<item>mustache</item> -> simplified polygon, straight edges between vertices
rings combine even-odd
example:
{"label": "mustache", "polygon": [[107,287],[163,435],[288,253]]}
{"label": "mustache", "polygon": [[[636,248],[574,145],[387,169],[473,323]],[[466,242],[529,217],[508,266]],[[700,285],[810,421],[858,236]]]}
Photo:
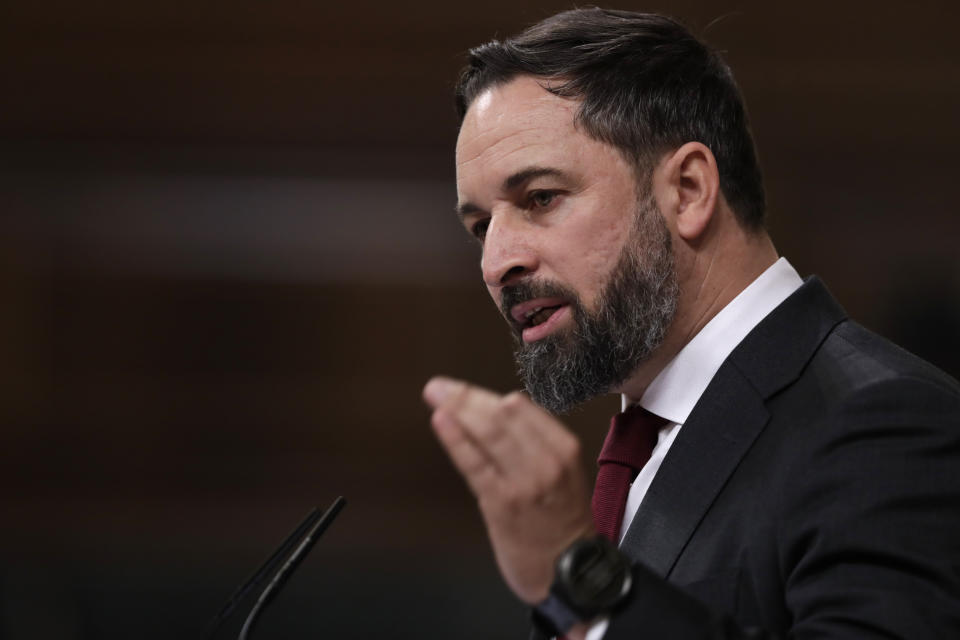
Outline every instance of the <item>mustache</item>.
{"label": "mustache", "polygon": [[553,282],[531,280],[519,282],[516,284],[503,287],[500,293],[500,311],[516,336],[520,335],[521,329],[511,315],[510,310],[518,304],[537,298],[562,298],[568,301],[576,317],[580,315],[582,308],[579,296],[573,289]]}
{"label": "mustache", "polygon": [[567,287],[555,283],[538,281],[527,281],[503,287],[500,294],[501,310],[505,315],[509,315],[509,310],[516,305],[535,298],[548,297],[560,297],[575,302],[579,302],[579,298],[575,291]]}

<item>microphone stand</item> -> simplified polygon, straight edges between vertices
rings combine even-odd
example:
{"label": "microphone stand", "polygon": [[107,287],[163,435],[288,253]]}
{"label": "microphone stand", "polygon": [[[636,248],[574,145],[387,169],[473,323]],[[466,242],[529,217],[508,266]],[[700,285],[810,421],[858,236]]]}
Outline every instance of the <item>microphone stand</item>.
{"label": "microphone stand", "polygon": [[207,627],[206,638],[210,639],[244,596],[263,582],[265,576],[272,571],[282,560],[287,559],[272,576],[248,615],[238,636],[238,640],[247,640],[261,613],[274,598],[320,537],[330,525],[345,505],[347,501],[340,495],[322,515],[317,508],[313,508],[307,516],[259,568],[237,590]]}

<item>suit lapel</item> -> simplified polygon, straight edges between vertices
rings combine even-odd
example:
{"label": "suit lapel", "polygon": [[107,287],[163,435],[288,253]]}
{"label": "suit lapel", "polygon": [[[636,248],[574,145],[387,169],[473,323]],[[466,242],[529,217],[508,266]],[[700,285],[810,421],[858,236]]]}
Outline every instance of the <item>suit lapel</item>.
{"label": "suit lapel", "polygon": [[661,576],[667,577],[690,538],[731,475],[770,418],[764,400],[794,380],[825,337],[846,315],[817,278],[810,278],[805,284],[757,326],[722,365],[678,434],[644,498],[621,545],[623,549]]}
{"label": "suit lapel", "polygon": [[625,550],[661,576],[667,576],[690,537],[729,477],[766,423],[769,417],[762,401],[746,379],[728,362],[724,364],[681,429],[640,506],[622,544]]}

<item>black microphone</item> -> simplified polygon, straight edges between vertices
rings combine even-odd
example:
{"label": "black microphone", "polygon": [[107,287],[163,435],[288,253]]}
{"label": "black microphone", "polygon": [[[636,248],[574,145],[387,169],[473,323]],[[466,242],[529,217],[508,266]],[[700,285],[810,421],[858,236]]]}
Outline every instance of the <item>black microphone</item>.
{"label": "black microphone", "polygon": [[[261,593],[246,619],[237,640],[247,640],[262,611],[274,598],[320,537],[330,525],[345,505],[347,501],[340,495],[322,515],[317,508],[313,508],[306,517],[258,569],[238,588],[220,611],[207,626],[206,639],[211,639],[223,622],[250,591],[260,586],[268,574],[273,573],[269,582]],[[274,572],[274,568],[282,562],[284,563]]]}

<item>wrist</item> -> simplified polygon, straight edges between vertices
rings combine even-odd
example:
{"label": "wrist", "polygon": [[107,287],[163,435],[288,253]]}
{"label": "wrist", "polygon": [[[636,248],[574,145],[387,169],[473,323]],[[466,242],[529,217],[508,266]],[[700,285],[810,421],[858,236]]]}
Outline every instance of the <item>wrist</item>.
{"label": "wrist", "polygon": [[599,616],[611,613],[629,594],[632,584],[632,570],[630,561],[607,538],[599,537],[578,540],[559,556],[556,562],[554,580],[548,596],[534,607],[532,616],[535,626],[548,635],[569,635],[580,627],[585,635],[587,622]]}

